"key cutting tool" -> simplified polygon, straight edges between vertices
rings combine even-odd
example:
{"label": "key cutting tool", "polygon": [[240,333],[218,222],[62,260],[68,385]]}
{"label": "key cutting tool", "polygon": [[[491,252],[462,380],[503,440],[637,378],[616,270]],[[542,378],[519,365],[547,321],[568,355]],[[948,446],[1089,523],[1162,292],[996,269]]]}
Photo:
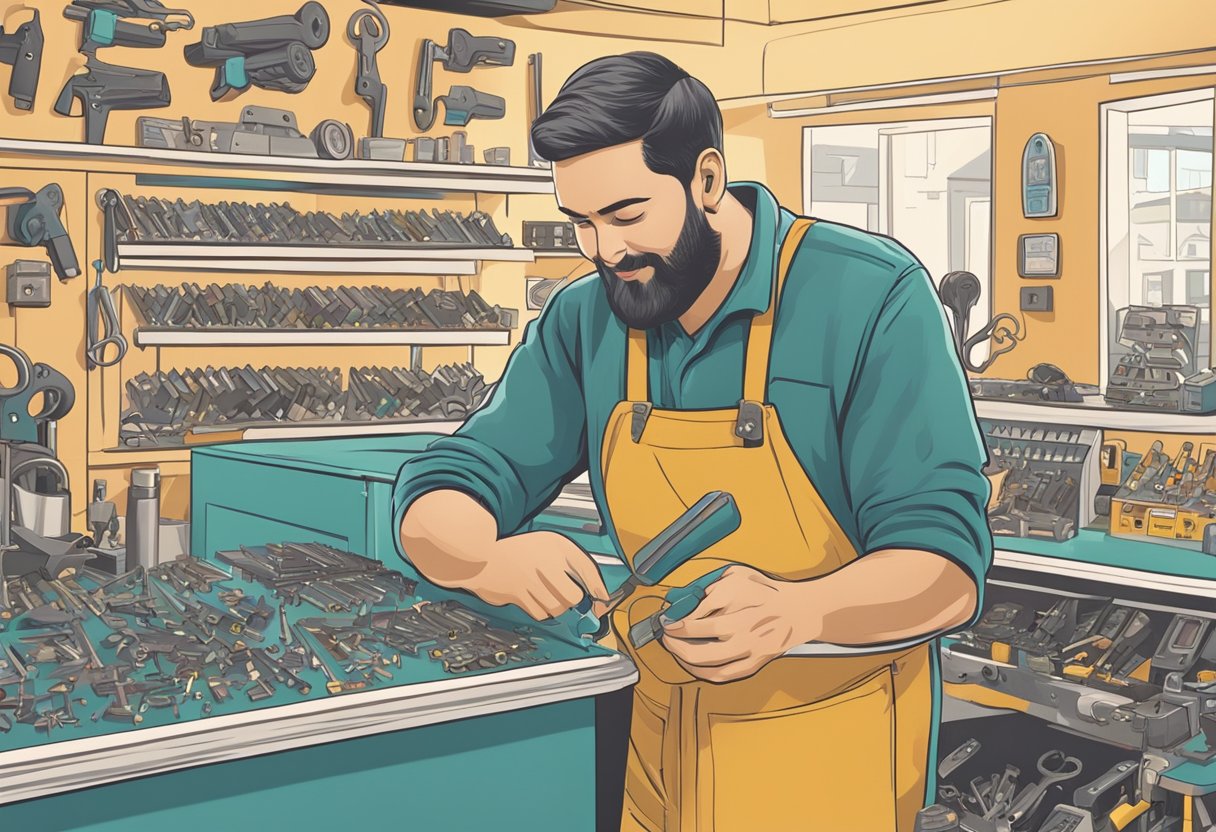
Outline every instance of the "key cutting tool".
{"label": "key cutting tool", "polygon": [[592,600],[588,595],[573,609],[557,617],[553,623],[573,631],[584,646],[607,632],[608,615],[638,587],[655,585],[677,568],[720,541],[740,527],[741,519],[737,505],[732,495],[722,491],[714,491],[705,495],[657,535],[641,547],[634,558],[630,576],[607,600],[607,608],[601,617],[591,614]]}

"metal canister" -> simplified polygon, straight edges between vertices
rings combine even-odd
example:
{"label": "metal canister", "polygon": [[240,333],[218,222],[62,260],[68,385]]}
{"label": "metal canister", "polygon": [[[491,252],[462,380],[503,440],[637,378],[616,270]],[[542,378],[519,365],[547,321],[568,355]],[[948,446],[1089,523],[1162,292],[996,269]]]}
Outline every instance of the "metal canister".
{"label": "metal canister", "polygon": [[159,495],[160,473],[157,467],[133,469],[128,493],[125,531],[126,541],[126,561],[128,569],[137,566],[149,568],[157,565],[159,553],[159,516],[160,512]]}

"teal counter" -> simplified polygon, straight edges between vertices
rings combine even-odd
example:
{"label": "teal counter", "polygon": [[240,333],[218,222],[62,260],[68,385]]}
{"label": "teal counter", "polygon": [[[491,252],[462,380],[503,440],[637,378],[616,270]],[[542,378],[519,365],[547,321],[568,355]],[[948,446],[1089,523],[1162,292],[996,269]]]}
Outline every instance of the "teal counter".
{"label": "teal counter", "polygon": [[[542,660],[453,676],[423,665],[385,685],[330,697],[319,684],[306,699],[292,693],[234,713],[218,709],[206,718],[184,707],[181,722],[162,718],[140,728],[58,732],[54,742],[0,751],[0,827],[8,829],[162,832],[167,829],[267,828],[305,830],[350,826],[460,830],[597,831],[618,828],[634,669],[626,657],[595,646],[585,649],[554,643]],[[413,435],[244,443],[203,448],[192,452],[192,551],[210,560],[218,550],[283,541],[320,542],[378,559],[411,577],[419,577],[397,556],[390,514],[392,484],[402,463],[437,435]],[[416,594],[431,600],[455,596],[475,610],[509,620],[502,608],[487,608],[469,595],[444,592],[422,582]],[[611,557],[601,557],[606,580],[619,585],[626,571]]]}

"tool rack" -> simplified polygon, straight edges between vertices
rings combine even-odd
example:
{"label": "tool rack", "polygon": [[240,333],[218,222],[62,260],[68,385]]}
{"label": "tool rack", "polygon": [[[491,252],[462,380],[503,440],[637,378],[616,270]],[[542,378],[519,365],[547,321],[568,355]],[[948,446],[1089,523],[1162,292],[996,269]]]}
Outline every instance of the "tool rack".
{"label": "tool rack", "polygon": [[[475,290],[505,306],[525,309],[522,268],[538,256],[520,245],[522,216],[548,213],[553,188],[550,170],[499,165],[306,159],[0,138],[0,167],[9,167],[5,181],[39,186],[55,180],[64,186],[66,223],[85,275],[55,288],[57,296],[85,291],[95,275],[89,264],[101,255],[106,224],[94,197],[103,188],[144,196],[288,202],[294,207],[340,211],[396,207],[427,208],[442,199],[444,208],[462,213],[484,209],[516,243],[506,247],[467,247],[291,246],[165,242],[118,243],[119,272],[102,276],[110,290],[125,284],[150,285],[177,281],[271,283],[282,286],[320,285],[391,286],[406,282],[424,289]],[[52,355],[35,345],[28,347],[38,359],[66,369],[83,400],[60,428],[62,458],[71,473],[74,506],[83,507],[88,501],[88,482],[98,476],[111,480],[110,495],[122,505],[128,469],[137,465],[160,464],[166,483],[163,516],[184,518],[188,499],[189,450],[180,447],[126,448],[118,440],[117,428],[125,400],[124,382],[141,372],[212,365],[328,366],[346,373],[350,366],[398,366],[415,368],[470,361],[488,378],[496,377],[527,319],[515,330],[262,330],[224,331],[142,327],[119,289],[116,297],[121,328],[131,347],[118,365],[79,372],[74,344],[63,343]],[[366,422],[267,422],[244,426],[243,438],[361,435],[419,430],[449,432],[456,427],[435,420]],[[565,274],[581,257],[576,253],[545,252],[556,266],[541,272]],[[526,200],[513,216],[511,198]],[[230,431],[216,434],[217,441],[231,441]],[[37,256],[16,248],[13,256]],[[28,312],[31,322],[41,310]]]}
{"label": "tool rack", "polygon": [[[1131,697],[1085,684],[1083,680],[1028,669],[1002,645],[986,656],[965,648],[953,636],[941,639],[940,663],[944,693],[938,752],[945,756],[969,738],[991,739],[990,747],[1007,752],[1011,733],[1024,738],[1026,758],[1006,761],[990,757],[978,767],[963,771],[961,783],[973,774],[997,771],[1008,762],[1020,766],[1026,781],[1033,778],[1037,754],[1049,748],[1069,749],[1086,760],[1086,771],[1073,782],[1065,783],[1054,801],[1068,803],[1073,791],[1120,761],[1140,761],[1144,752],[1166,759],[1159,783],[1166,794],[1159,816],[1148,815],[1131,829],[1198,831],[1201,811],[1216,812],[1216,758],[1205,763],[1186,758],[1181,748],[1202,749],[1204,742],[1199,736],[1170,752],[1143,748],[1144,734],[1125,721],[1110,718],[1110,708],[1134,703]],[[1200,543],[1111,536],[1103,527],[1103,520],[1079,529],[1074,537],[1061,542],[1047,538],[994,537],[995,557],[986,588],[986,606],[1009,601],[1043,612],[1058,598],[1103,599],[1154,615],[1156,624],[1179,613],[1216,622],[1216,557],[1200,551]],[[1199,443],[1216,431],[1212,416],[1154,413],[1110,408],[1098,399],[1077,404],[1038,404],[975,399],[978,419],[1075,427],[1098,432],[1097,445],[1115,438],[1126,442],[1128,451],[1145,449],[1158,438],[1172,454],[1187,439]],[[1145,649],[1150,654],[1167,632],[1155,625]],[[1092,490],[1081,499],[1093,499]]]}

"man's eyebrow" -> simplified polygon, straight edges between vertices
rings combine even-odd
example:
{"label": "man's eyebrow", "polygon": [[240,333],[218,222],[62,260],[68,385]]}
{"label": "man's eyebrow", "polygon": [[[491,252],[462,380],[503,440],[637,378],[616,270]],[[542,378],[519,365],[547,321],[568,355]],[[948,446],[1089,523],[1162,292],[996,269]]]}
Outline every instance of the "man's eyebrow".
{"label": "man's eyebrow", "polygon": [[643,197],[634,197],[620,200],[599,210],[597,213],[601,215],[609,214],[628,206],[648,201],[649,198]]}
{"label": "man's eyebrow", "polygon": [[[596,214],[603,215],[612,213],[628,206],[649,201],[648,197],[633,197],[620,200],[599,210]],[[560,211],[575,219],[586,219],[586,215],[574,211],[563,206],[558,206]]]}

